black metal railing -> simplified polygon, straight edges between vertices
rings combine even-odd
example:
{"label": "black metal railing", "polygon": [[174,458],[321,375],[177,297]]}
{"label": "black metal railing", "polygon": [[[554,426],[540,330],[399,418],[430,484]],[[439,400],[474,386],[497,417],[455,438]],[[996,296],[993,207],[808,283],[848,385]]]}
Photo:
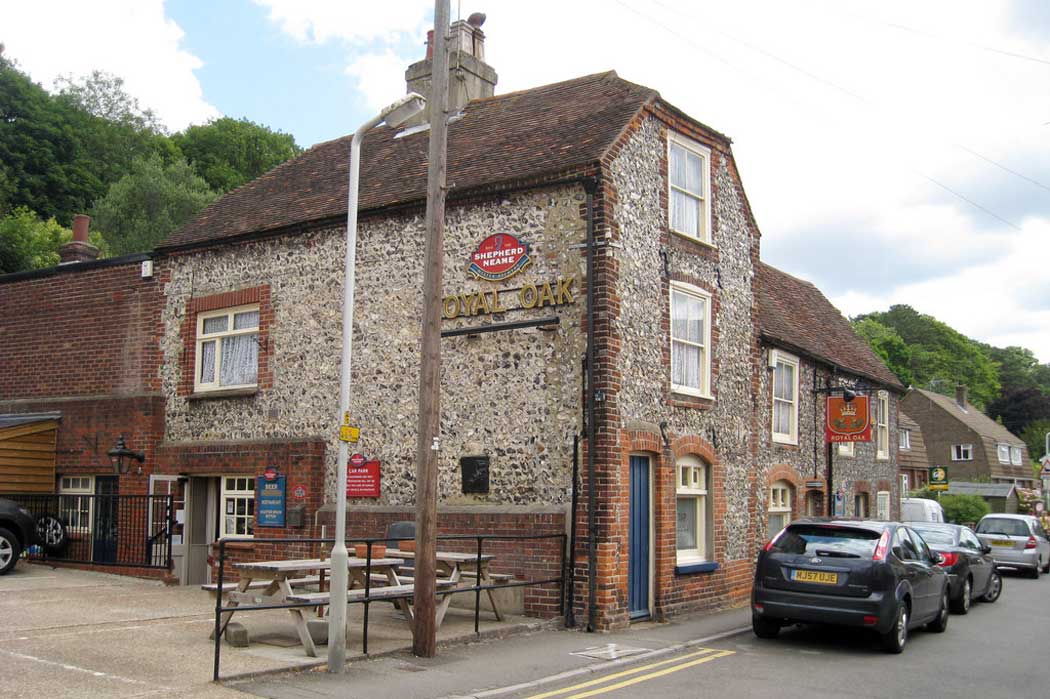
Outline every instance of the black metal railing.
{"label": "black metal railing", "polygon": [[[441,535],[437,537],[440,546],[446,543],[451,550],[469,549],[476,554],[473,585],[438,590],[438,596],[474,591],[475,595],[474,614],[474,634],[480,634],[481,592],[516,587],[529,587],[545,585],[558,585],[557,615],[564,610],[566,597],[565,580],[565,557],[567,533],[531,535]],[[485,542],[509,541],[555,540],[559,542],[557,564],[548,566],[558,571],[558,577],[524,580],[510,580],[496,584],[482,584],[481,575]],[[232,613],[223,624],[222,617],[224,613],[319,607],[319,602],[291,602],[280,604],[264,604],[223,606],[226,560],[226,545],[229,541],[244,543],[245,539],[220,539],[218,543],[217,572],[214,617],[214,654],[213,681],[220,680],[221,640]],[[362,654],[368,655],[368,638],[369,604],[374,601],[391,601],[382,597],[371,597],[372,555],[373,544],[387,544],[389,536],[367,538],[356,537],[347,542],[349,547],[355,544],[366,544],[366,563],[363,578],[365,591],[362,596],[348,600],[348,604],[363,604],[362,633]],[[253,538],[252,544],[334,544],[334,538]]]}
{"label": "black metal railing", "polygon": [[14,501],[30,512],[37,520],[41,543],[27,550],[27,556],[32,559],[142,568],[172,569],[172,536],[175,524],[173,495],[123,495],[65,494],[4,494],[3,497]]}

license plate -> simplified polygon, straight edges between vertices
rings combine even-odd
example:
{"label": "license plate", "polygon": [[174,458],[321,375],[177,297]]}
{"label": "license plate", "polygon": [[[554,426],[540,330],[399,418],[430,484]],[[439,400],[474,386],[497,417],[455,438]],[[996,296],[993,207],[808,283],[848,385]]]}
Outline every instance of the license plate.
{"label": "license plate", "polygon": [[1006,547],[1013,547],[1014,543],[1010,540],[994,540],[990,543],[995,546]]}
{"label": "license plate", "polygon": [[805,582],[823,584],[837,584],[838,575],[836,573],[806,570],[794,570],[792,576],[793,580],[799,582]]}

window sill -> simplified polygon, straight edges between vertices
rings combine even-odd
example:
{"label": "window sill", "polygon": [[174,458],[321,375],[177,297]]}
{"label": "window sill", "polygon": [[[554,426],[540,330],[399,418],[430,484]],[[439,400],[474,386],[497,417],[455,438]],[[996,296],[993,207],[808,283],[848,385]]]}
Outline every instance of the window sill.
{"label": "window sill", "polygon": [[250,397],[256,395],[258,391],[257,387],[225,389],[211,391],[195,392],[186,397],[189,401],[211,400],[214,399]]}
{"label": "window sill", "polygon": [[681,575],[699,573],[711,573],[717,571],[720,567],[717,562],[697,562],[691,563],[687,562],[683,562],[675,565],[675,575]]}
{"label": "window sill", "polygon": [[781,436],[774,434],[771,440],[774,445],[783,446],[798,447],[799,445],[798,439],[785,436]]}
{"label": "window sill", "polygon": [[667,401],[668,405],[675,407],[691,408],[708,409],[714,406],[715,398],[709,395],[696,395],[687,393],[683,393],[672,389]]}
{"label": "window sill", "polygon": [[687,233],[678,231],[668,226],[667,230],[674,236],[680,239],[685,240],[708,249],[715,250],[717,249],[713,243],[708,241],[691,235]]}

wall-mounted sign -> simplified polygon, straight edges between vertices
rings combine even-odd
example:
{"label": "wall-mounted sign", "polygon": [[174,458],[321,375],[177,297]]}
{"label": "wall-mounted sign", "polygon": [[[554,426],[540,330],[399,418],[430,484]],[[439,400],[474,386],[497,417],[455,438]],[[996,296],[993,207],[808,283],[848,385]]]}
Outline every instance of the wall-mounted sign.
{"label": "wall-mounted sign", "polygon": [[298,484],[293,486],[291,490],[292,496],[297,499],[305,499],[308,495],[308,490],[306,486],[302,484]]}
{"label": "wall-mounted sign", "polygon": [[257,477],[256,489],[258,494],[258,508],[256,514],[256,526],[263,527],[285,527],[286,495],[286,475],[277,475],[276,470],[271,474],[269,468],[262,476]]}
{"label": "wall-mounted sign", "polygon": [[870,442],[872,438],[872,429],[869,396],[855,396],[852,400],[847,402],[842,396],[828,396],[826,400],[826,420],[825,424],[826,442],[830,443],[851,442]]}
{"label": "wall-mounted sign", "polygon": [[278,475],[278,471],[277,467],[273,466],[269,466],[264,470],[263,475],[264,478],[269,481],[272,481],[276,479]]}
{"label": "wall-mounted sign", "polygon": [[546,282],[537,284],[529,283],[516,289],[467,292],[456,295],[446,296],[443,300],[443,319],[452,319],[462,316],[474,316],[505,312],[509,310],[532,309],[574,303],[573,289],[574,277],[556,279],[554,283]]}
{"label": "wall-mounted sign", "polygon": [[929,478],[928,483],[928,489],[931,491],[947,491],[949,488],[948,471],[946,467],[940,466],[933,466],[929,468],[928,474]]}
{"label": "wall-mounted sign", "polygon": [[346,486],[346,497],[380,497],[380,460],[366,460],[359,465],[348,464]]}
{"label": "wall-mounted sign", "polygon": [[478,279],[488,281],[499,281],[507,279],[524,269],[531,261],[528,254],[528,244],[508,233],[492,234],[484,239],[472,255],[468,272]]}

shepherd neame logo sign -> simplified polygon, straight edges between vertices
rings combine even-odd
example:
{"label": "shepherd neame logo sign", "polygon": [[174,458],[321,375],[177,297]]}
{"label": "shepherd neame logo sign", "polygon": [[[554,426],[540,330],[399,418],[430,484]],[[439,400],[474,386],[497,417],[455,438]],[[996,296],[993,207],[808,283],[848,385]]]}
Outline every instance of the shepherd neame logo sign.
{"label": "shepherd neame logo sign", "polygon": [[507,233],[492,234],[484,239],[472,255],[468,272],[478,279],[488,281],[501,281],[509,278],[521,271],[531,262],[528,252],[528,244]]}

